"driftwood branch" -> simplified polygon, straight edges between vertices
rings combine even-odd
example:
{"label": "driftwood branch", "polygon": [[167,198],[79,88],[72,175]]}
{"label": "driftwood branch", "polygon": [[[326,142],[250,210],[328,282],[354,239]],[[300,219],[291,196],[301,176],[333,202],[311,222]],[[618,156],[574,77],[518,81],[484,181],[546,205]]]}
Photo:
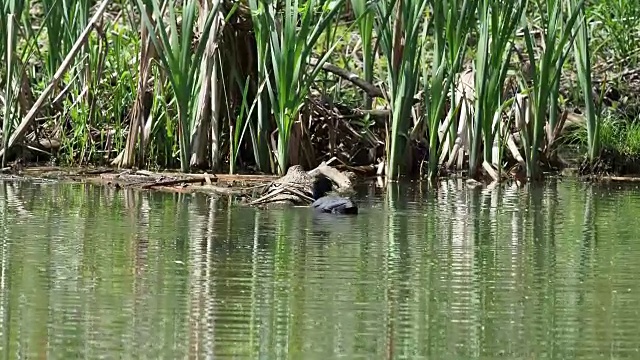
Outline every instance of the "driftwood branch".
{"label": "driftwood branch", "polygon": [[[321,68],[326,71],[334,74],[352,83],[363,90],[371,97],[383,98],[384,96],[381,89],[361,78],[357,75],[347,70],[341,68],[335,65],[325,62]],[[315,66],[318,64],[318,60],[312,57],[309,61],[310,66]]]}
{"label": "driftwood branch", "polygon": [[315,168],[309,171],[308,170],[308,174],[314,177],[317,176],[320,171],[320,168],[328,166],[332,163],[338,159],[335,157],[333,157],[327,161],[324,161],[319,165]]}
{"label": "driftwood branch", "polygon": [[334,182],[341,188],[350,188],[352,185],[351,181],[345,174],[338,170],[328,165],[337,159],[333,156],[329,161],[323,162],[318,166],[314,169],[308,172],[308,174],[314,177],[320,174],[325,176],[330,179]]}
{"label": "driftwood branch", "polygon": [[172,186],[182,184],[197,183],[201,183],[204,181],[201,179],[195,178],[191,178],[189,179],[176,179],[164,180],[151,183],[144,184],[141,188],[144,189],[150,189],[154,187],[161,186]]}
{"label": "driftwood branch", "polygon": [[318,168],[318,172],[323,175],[330,179],[337,184],[339,188],[350,188],[352,185],[351,181],[345,174],[338,170],[332,167],[328,166],[323,166]]}
{"label": "driftwood branch", "polygon": [[256,205],[263,204],[268,202],[275,197],[280,194],[284,194],[288,192],[305,200],[309,202],[313,202],[313,198],[312,198],[292,185],[284,184],[274,190],[269,192],[261,197],[255,200],[250,202],[249,205]]}
{"label": "driftwood branch", "polygon": [[257,199],[250,202],[249,205],[255,205],[264,203],[271,198],[272,198],[279,194],[284,192],[286,189],[282,187],[268,193]]}

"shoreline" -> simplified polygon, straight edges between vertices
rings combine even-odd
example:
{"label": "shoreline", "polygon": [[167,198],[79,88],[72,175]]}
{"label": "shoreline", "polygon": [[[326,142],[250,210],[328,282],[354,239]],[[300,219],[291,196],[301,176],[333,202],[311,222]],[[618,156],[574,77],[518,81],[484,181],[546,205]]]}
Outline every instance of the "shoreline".
{"label": "shoreline", "polygon": [[[252,173],[237,174],[233,175],[226,173],[182,173],[176,170],[155,171],[131,169],[121,169],[109,167],[75,166],[54,166],[34,164],[30,164],[19,169],[7,168],[0,170],[0,180],[32,180],[41,179],[57,181],[68,181],[78,183],[84,183],[121,189],[126,188],[130,189],[176,193],[199,193],[215,195],[246,197],[252,197],[252,193],[270,184],[281,177],[276,175],[268,175]],[[634,183],[640,182],[640,174],[616,175],[580,175],[578,168],[568,168],[560,171],[556,171],[545,174],[545,178],[573,178],[584,182],[607,183],[613,182]],[[511,181],[507,180],[500,183],[488,183],[480,182],[458,174],[451,174],[438,180],[457,179],[464,181],[471,187],[494,187]],[[381,178],[379,176],[357,175],[357,182]],[[399,181],[422,182],[428,182],[428,179],[417,178],[406,178]]]}
{"label": "shoreline", "polygon": [[225,195],[245,195],[253,190],[267,185],[278,178],[277,176],[252,174],[240,174],[236,175],[224,174],[194,173],[182,173],[170,170],[164,171],[157,171],[129,169],[122,169],[106,167],[80,167],[52,166],[32,164],[17,170],[13,169],[0,172],[0,180],[30,180],[41,179],[91,184],[119,189],[127,188],[141,190],[177,193],[199,193]]}

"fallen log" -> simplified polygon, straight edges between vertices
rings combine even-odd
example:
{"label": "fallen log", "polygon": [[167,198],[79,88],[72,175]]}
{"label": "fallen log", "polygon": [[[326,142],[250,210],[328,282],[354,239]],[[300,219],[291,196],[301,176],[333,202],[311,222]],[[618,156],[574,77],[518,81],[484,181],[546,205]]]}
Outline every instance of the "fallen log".
{"label": "fallen log", "polygon": [[249,205],[265,205],[270,203],[299,205],[310,204],[313,200],[313,184],[315,179],[319,176],[324,176],[328,178],[338,186],[337,191],[343,191],[350,190],[352,186],[351,178],[346,174],[328,165],[336,159],[332,157],[329,161],[321,163],[318,167],[306,173],[301,166],[297,165],[290,167],[285,175],[269,184],[262,193],[260,197],[250,202]]}

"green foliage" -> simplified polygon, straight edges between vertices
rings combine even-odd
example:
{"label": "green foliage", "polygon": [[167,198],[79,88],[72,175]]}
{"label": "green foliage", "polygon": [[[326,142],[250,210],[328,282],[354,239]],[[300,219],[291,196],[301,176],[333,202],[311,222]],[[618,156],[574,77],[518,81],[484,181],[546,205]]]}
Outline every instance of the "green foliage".
{"label": "green foliage", "polygon": [[284,0],[284,12],[278,12],[274,3],[268,4],[262,3],[260,7],[254,6],[253,11],[257,12],[254,16],[259,18],[260,24],[265,24],[268,31],[268,51],[273,74],[273,80],[267,76],[267,87],[278,131],[277,155],[278,173],[284,175],[287,169],[289,158],[289,141],[293,124],[297,119],[298,113],[303,104],[311,86],[323,64],[331,53],[333,46],[316,63],[311,70],[307,70],[307,65],[311,59],[313,47],[322,33],[331,23],[333,19],[344,4],[344,0],[330,0],[326,1],[306,0],[301,4],[296,0]]}
{"label": "green foliage", "polygon": [[623,66],[632,68],[640,63],[640,7],[636,1],[632,0],[594,0],[586,9],[587,16],[590,18],[589,24],[591,31],[593,42],[594,53],[606,60],[614,59],[618,63]]}
{"label": "green foliage", "polygon": [[382,52],[388,61],[387,82],[390,91],[388,95],[391,112],[391,130],[387,146],[387,174],[390,179],[395,180],[403,173],[401,168],[407,165],[405,159],[411,121],[410,117],[415,95],[418,89],[421,58],[421,29],[426,26],[425,13],[428,4],[426,0],[405,1],[399,0],[381,0],[376,3],[376,31],[379,37]]}
{"label": "green foliage", "polygon": [[[543,36],[544,50],[537,61],[534,49],[534,40],[528,28],[525,28],[525,41],[528,57],[531,64],[533,82],[530,99],[531,103],[532,121],[524,127],[524,147],[526,160],[527,176],[537,178],[540,174],[539,160],[541,147],[545,137],[545,123],[553,130],[557,127],[558,102],[561,72],[565,61],[572,46],[575,35],[575,23],[583,5],[584,0],[578,1],[571,6],[572,11],[567,19],[563,9],[562,0],[549,0],[545,7],[539,8],[543,26]],[[584,62],[578,66],[583,69],[583,76],[587,75],[584,71]]]}
{"label": "green foliage", "polygon": [[[253,153],[259,170],[266,171],[273,171],[271,153],[268,143],[269,137],[272,129],[271,122],[268,93],[266,92],[260,92],[256,99],[256,104],[257,108],[255,121],[253,118],[249,123]],[[271,32],[269,18],[265,13],[267,9],[265,6],[265,2],[256,0],[249,0],[249,4],[251,11],[251,17],[256,45],[255,51],[256,55],[256,68],[257,76],[256,83],[266,83],[268,79],[273,77],[269,74],[270,55],[269,54],[270,32]]]}
{"label": "green foliage", "polygon": [[16,36],[15,27],[15,18],[12,12],[6,16],[6,31],[7,37],[5,57],[6,69],[6,78],[5,83],[6,89],[4,99],[4,119],[2,129],[2,143],[4,151],[1,166],[2,168],[6,167],[7,152],[10,133],[15,116],[12,110],[14,109],[14,95],[17,91],[14,85],[15,72],[14,65],[14,56]]}
{"label": "green foliage", "polygon": [[[423,67],[423,76],[424,104],[428,127],[427,133],[429,152],[428,173],[429,179],[434,179],[438,171],[439,159],[447,143],[443,138],[445,133],[449,137],[450,145],[455,141],[455,133],[448,130],[457,128],[457,116],[443,117],[446,98],[451,95],[451,108],[456,108],[455,97],[455,91],[452,87],[454,76],[460,72],[467,47],[467,43],[470,33],[474,30],[473,19],[477,5],[477,0],[454,1],[446,4],[439,0],[431,1],[432,15],[431,23],[433,31],[434,46],[430,52],[425,46],[423,58],[427,58],[427,53],[431,52],[432,62],[430,70],[426,61]],[[418,124],[415,129],[420,129]],[[444,125],[442,133],[440,129]]]}
{"label": "green foliage", "polygon": [[[195,35],[195,25],[197,18],[196,8],[197,0],[188,0],[183,3],[181,23],[178,22],[176,7],[173,0],[168,0],[167,7],[169,11],[169,22],[165,25],[163,18],[161,9],[165,5],[156,0],[137,0],[138,7],[142,15],[142,19],[149,32],[159,58],[163,65],[175,96],[178,109],[178,116],[181,171],[189,171],[189,157],[191,153],[191,135],[193,128],[193,102],[198,71],[207,42],[201,40],[193,52],[192,45]],[[207,39],[216,14],[217,7],[208,13],[202,29],[202,38]],[[158,27],[153,24],[147,13],[151,8],[156,22],[160,22]],[[172,30],[167,35],[166,26]],[[179,33],[177,27],[181,25]]]}
{"label": "green foliage", "polygon": [[[375,18],[375,13],[372,6],[368,6],[367,2],[360,0],[351,0],[352,7],[357,20],[358,30],[362,43],[362,59],[363,77],[367,82],[372,83],[374,79],[374,63],[376,54],[373,50],[374,22]],[[372,99],[365,95],[365,100],[364,109],[370,109],[372,105]]]}
{"label": "green foliage", "polygon": [[[366,109],[385,107],[391,111],[387,122],[358,114],[332,119],[343,122],[366,143],[373,133],[380,137],[385,132],[387,176],[392,179],[411,172],[415,161],[426,161],[431,179],[445,167],[445,158],[455,159],[454,146],[462,146],[458,169],[469,169],[471,176],[480,177],[486,161],[499,170],[514,158],[502,159],[504,130],[511,124],[503,118],[511,101],[505,93],[505,83],[519,68],[512,50],[516,44],[532,62],[532,79],[521,79],[519,92],[529,95],[531,121],[519,130],[518,151],[523,151],[529,177],[539,175],[542,155],[554,140],[550,130],[561,126],[561,98],[569,73],[578,80],[568,105],[585,104],[588,128],[588,156],[593,160],[599,156],[599,120],[599,104],[592,97],[592,88],[600,83],[600,62],[608,55],[631,66],[638,63],[639,16],[636,5],[627,0],[585,2],[581,1],[408,0],[361,1],[351,0],[286,0],[278,3],[252,0],[231,10],[217,7],[227,19],[223,29],[212,26],[215,10],[198,26],[198,2],[192,0],[179,4],[173,0],[136,0],[137,8],[125,7],[121,1],[92,35],[37,116],[46,135],[62,140],[60,161],[83,164],[110,161],[123,149],[130,126],[137,87],[141,46],[139,36],[140,24],[151,32],[157,55],[151,65],[150,100],[145,109],[153,121],[144,166],[180,166],[188,171],[198,116],[199,74],[207,39],[217,40],[216,66],[224,85],[227,110],[219,119],[220,147],[228,150],[229,172],[233,172],[250,157],[242,152],[251,151],[258,171],[284,173],[291,158],[292,129],[305,105],[310,107],[314,125],[331,117],[313,113],[312,91],[331,104],[340,103]],[[24,73],[33,95],[42,90],[88,21],[90,3],[86,0],[27,2],[12,0],[1,5],[0,33],[7,34],[7,15],[11,9],[17,14],[15,50],[17,60],[1,67],[2,90],[13,107],[3,107],[3,138],[10,136],[22,113],[18,74]],[[355,85],[321,68],[326,60],[379,87],[388,98],[372,100]],[[475,110],[472,116],[460,115],[459,74],[472,67],[474,80],[469,100]],[[354,19],[346,20],[340,15],[350,3]],[[2,59],[6,58],[7,36],[0,36]],[[565,64],[572,49],[576,67]],[[350,154],[335,151],[346,163]],[[428,154],[414,156],[421,146]],[[251,18],[251,32],[244,27]]]}
{"label": "green foliage", "polygon": [[[506,77],[512,49],[512,43],[515,30],[527,5],[526,0],[511,1],[507,3],[497,0],[481,0],[479,4],[479,40],[475,60],[475,90],[476,96],[474,116],[472,122],[470,139],[469,172],[472,177],[477,176],[478,169],[483,160],[492,162],[491,146],[494,142],[497,128],[494,124],[494,119],[500,118],[504,100],[502,94]],[[485,149],[482,156],[481,149]]]}
{"label": "green foliage", "polygon": [[569,3],[569,8],[574,10],[579,17],[577,21],[578,27],[576,39],[574,46],[574,56],[576,63],[578,78],[585,102],[585,110],[588,140],[588,150],[587,154],[589,161],[593,163],[599,154],[599,125],[592,88],[592,80],[591,63],[586,19],[584,13],[584,3],[577,4],[577,1],[571,0]]}
{"label": "green foliage", "polygon": [[[601,148],[612,156],[617,157],[638,157],[640,154],[640,119],[635,119],[631,121],[619,117],[614,113],[611,112],[603,116],[599,124],[599,139]],[[566,135],[564,141],[567,144],[587,148],[589,143],[588,136],[588,131],[586,124],[580,126]]]}

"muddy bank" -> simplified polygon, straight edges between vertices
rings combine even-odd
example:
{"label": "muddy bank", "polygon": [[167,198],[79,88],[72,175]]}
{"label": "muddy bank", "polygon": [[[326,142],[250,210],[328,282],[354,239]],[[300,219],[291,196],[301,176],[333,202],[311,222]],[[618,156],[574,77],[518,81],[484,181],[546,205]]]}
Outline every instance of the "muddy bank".
{"label": "muddy bank", "polygon": [[[0,180],[47,180],[86,183],[120,189],[134,189],[142,191],[160,191],[174,193],[201,193],[222,196],[232,196],[242,203],[259,206],[271,203],[290,203],[297,204],[310,202],[309,192],[312,178],[319,174],[330,177],[336,186],[336,191],[349,193],[352,189],[352,183],[371,180],[371,176],[350,171],[341,170],[323,163],[319,167],[305,172],[300,166],[292,167],[287,175],[283,176],[254,174],[237,174],[181,173],[177,171],[156,171],[102,167],[67,167],[30,164],[28,166],[0,169]],[[590,182],[640,182],[640,173],[616,174],[601,171],[597,174],[586,172],[577,164],[572,164],[558,172],[548,173],[546,177],[555,177],[574,178]],[[494,187],[500,184],[485,184],[466,178],[469,187]],[[462,178],[459,176],[451,176],[447,178]]]}
{"label": "muddy bank", "polygon": [[6,169],[0,174],[0,180],[7,179],[41,179],[87,183],[118,188],[131,188],[141,190],[149,190],[170,192],[189,193],[198,192],[225,195],[247,195],[265,186],[277,179],[277,176],[259,175],[199,174],[188,174],[170,171],[156,172],[145,170],[134,170],[107,168],[95,168],[91,167],[73,168],[34,165],[22,168],[18,170]]}
{"label": "muddy bank", "polygon": [[146,170],[86,167],[80,168],[69,168],[53,166],[29,166],[0,169],[0,180],[11,180],[22,179],[79,182],[111,187],[118,189],[131,189],[160,191],[176,193],[204,193],[228,196],[233,196],[241,202],[256,206],[265,206],[271,204],[293,204],[298,205],[312,202],[314,180],[319,177],[329,178],[334,185],[333,190],[337,192],[352,192],[352,182],[356,180],[356,174],[350,171],[341,171],[328,164],[336,159],[332,159],[307,172],[299,165],[289,167],[287,174],[281,177],[270,175],[244,174],[232,175],[228,174],[182,173],[175,171],[167,171],[157,172]]}

